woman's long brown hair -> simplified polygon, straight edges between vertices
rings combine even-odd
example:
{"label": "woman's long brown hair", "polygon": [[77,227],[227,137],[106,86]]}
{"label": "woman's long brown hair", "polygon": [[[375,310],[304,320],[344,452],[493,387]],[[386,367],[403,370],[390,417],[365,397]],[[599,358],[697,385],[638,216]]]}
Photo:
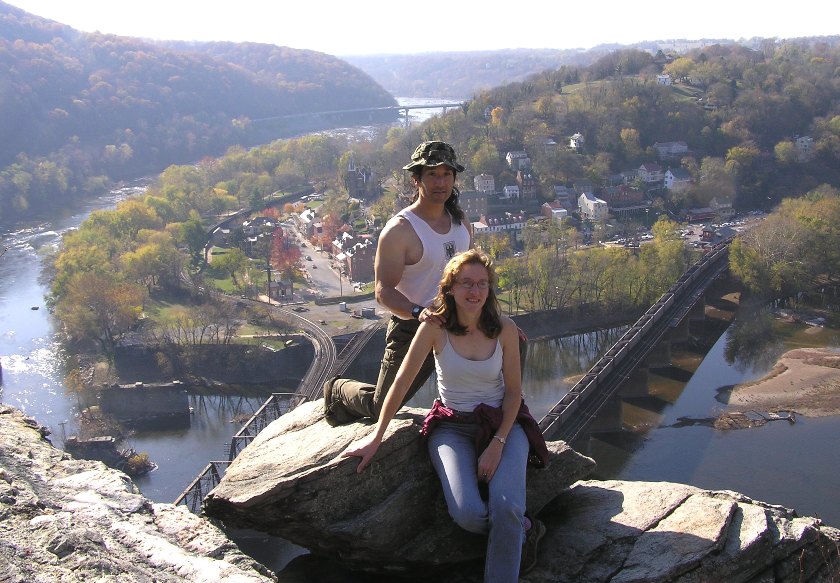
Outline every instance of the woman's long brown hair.
{"label": "woman's long brown hair", "polygon": [[489,286],[487,298],[482,308],[477,327],[489,338],[496,338],[501,332],[502,327],[501,318],[501,311],[495,291],[498,279],[491,260],[486,254],[474,249],[470,249],[453,257],[448,263],[444,271],[434,303],[434,314],[441,317],[444,321],[443,327],[454,334],[461,335],[466,334],[466,328],[458,321],[455,301],[451,292],[463,267],[470,264],[482,265],[487,270]]}

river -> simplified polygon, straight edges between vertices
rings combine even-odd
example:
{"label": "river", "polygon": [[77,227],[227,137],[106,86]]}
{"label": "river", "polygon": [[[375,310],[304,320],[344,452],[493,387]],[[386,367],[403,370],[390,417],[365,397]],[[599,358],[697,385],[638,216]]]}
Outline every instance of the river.
{"label": "river", "polygon": [[[794,425],[778,422],[752,430],[720,432],[704,426],[670,427],[679,417],[713,417],[725,407],[715,398],[717,388],[762,377],[782,350],[800,346],[840,346],[836,331],[812,330],[809,326],[774,323],[775,342],[765,337],[748,339],[765,347],[758,360],[732,359],[727,350],[735,330],[731,325],[704,355],[679,346],[672,353],[673,368],[655,370],[649,379],[649,397],[623,402],[622,414],[637,430],[602,432],[576,445],[599,462],[596,478],[679,481],[705,488],[736,490],[759,500],[794,508],[802,515],[820,516],[828,524],[840,527],[840,476],[834,467],[840,432],[840,416],[815,419],[799,417]],[[56,335],[56,325],[43,300],[49,289],[43,273],[44,253],[56,247],[62,234],[78,226],[93,210],[110,208],[141,187],[131,187],[115,191],[57,219],[36,224],[20,225],[0,231],[1,247],[8,249],[0,259],[0,401],[18,408],[52,430],[52,442],[61,447],[64,437],[76,433],[76,399],[65,392],[63,382],[68,362]],[[135,432],[128,443],[158,464],[157,470],[135,481],[145,496],[159,502],[173,502],[210,460],[227,459],[226,447],[241,418],[258,409],[262,398],[191,397],[193,412],[189,429]],[[539,419],[623,331],[616,329],[571,337],[534,341],[529,348],[523,383],[532,412]],[[433,396],[430,388],[411,401],[414,406],[428,406]]]}

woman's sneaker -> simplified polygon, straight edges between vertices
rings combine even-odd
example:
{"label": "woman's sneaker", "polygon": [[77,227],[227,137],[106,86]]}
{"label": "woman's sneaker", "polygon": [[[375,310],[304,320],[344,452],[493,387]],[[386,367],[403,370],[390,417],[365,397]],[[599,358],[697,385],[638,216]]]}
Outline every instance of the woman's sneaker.
{"label": "woman's sneaker", "polygon": [[531,521],[531,528],[525,534],[525,539],[523,543],[520,564],[520,574],[524,574],[530,571],[536,566],[538,557],[537,553],[539,543],[545,534],[546,529],[541,520],[528,517]]}

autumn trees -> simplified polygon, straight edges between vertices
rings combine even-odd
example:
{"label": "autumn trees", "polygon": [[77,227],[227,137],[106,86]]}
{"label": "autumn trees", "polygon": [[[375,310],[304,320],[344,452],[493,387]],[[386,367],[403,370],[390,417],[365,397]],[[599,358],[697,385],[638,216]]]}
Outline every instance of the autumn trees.
{"label": "autumn trees", "polygon": [[730,268],[754,294],[765,297],[787,297],[813,288],[821,280],[834,280],[840,271],[840,190],[824,186],[799,199],[787,199],[760,224],[743,233],[732,243],[730,253]]}
{"label": "autumn trees", "polygon": [[66,290],[56,308],[56,313],[63,323],[70,339],[80,342],[95,341],[106,355],[112,355],[118,341],[136,322],[141,313],[145,296],[143,288],[138,285],[119,280],[106,272],[84,271],[73,275],[67,283]]}
{"label": "autumn trees", "polygon": [[[681,276],[690,264],[692,258],[677,233],[677,223],[661,217],[653,227],[654,240],[637,250],[618,247],[604,247],[582,248],[575,229],[562,229],[558,225],[530,223],[526,226],[525,251],[518,257],[503,257],[498,260],[497,267],[503,299],[509,300],[513,310],[546,310],[588,305],[597,305],[606,310],[644,307],[651,304]],[[478,245],[491,245],[486,250],[492,254],[494,242],[492,238],[478,238]]]}

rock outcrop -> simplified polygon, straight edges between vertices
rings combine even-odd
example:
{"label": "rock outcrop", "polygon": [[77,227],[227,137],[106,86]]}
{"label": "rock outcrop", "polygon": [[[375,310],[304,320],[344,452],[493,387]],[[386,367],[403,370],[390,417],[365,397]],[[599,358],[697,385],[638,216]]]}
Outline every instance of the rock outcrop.
{"label": "rock outcrop", "polygon": [[654,582],[699,583],[832,582],[840,577],[840,530],[821,525],[819,519],[798,517],[792,510],[756,501],[731,491],[709,491],[681,484],[658,482],[583,481],[561,494],[544,509],[540,516],[547,526],[538,565],[523,581],[535,583],[650,583]]}
{"label": "rock outcrop", "polygon": [[[480,570],[474,563],[463,570],[456,565],[483,555],[484,539],[461,531],[448,517],[436,477],[419,442],[418,427],[424,411],[405,408],[392,423],[374,462],[361,476],[355,473],[358,460],[338,457],[351,442],[372,430],[372,425],[360,422],[332,429],[322,419],[321,403],[307,403],[268,426],[232,463],[220,485],[205,499],[205,511],[232,526],[250,528],[280,536],[351,568],[384,573],[429,573],[436,567],[446,567],[447,580],[481,581]],[[762,582],[836,581],[840,574],[840,530],[824,526],[817,518],[799,518],[793,510],[758,502],[734,492],[708,491],[683,484],[606,481],[575,482],[593,468],[593,462],[559,442],[551,442],[552,462],[546,469],[528,471],[528,506],[547,526],[536,569],[522,580],[531,582],[622,583],[637,582]]]}
{"label": "rock outcrop", "polygon": [[[401,413],[373,466],[360,476],[355,474],[356,460],[336,458],[350,441],[372,429],[362,422],[335,429],[321,421],[320,403],[306,404],[264,430],[208,500],[208,507],[236,522],[306,542],[314,554],[296,558],[279,578],[310,581],[328,563],[322,556],[344,557],[351,567],[387,574],[374,580],[392,580],[390,568],[399,568],[403,574],[456,583],[480,583],[481,561],[455,565],[483,552],[484,540],[460,532],[446,516],[437,481],[416,442],[417,411]],[[626,583],[833,582],[840,579],[840,531],[781,507],[758,502],[731,491],[714,492],[680,484],[606,481],[567,482],[591,469],[592,461],[555,442],[552,467],[531,472],[528,503],[547,526],[536,568],[521,580],[531,583]],[[265,582],[278,580],[261,565],[241,552],[213,523],[170,504],[155,504],[142,497],[127,476],[98,462],[77,460],[50,445],[39,425],[11,407],[0,405],[0,581],[17,583],[88,582]],[[425,568],[406,573],[407,565],[430,565],[429,554],[440,553],[445,571],[433,575]],[[298,468],[287,480],[280,475],[279,467]],[[361,508],[372,498],[382,501]]]}
{"label": "rock outcrop", "polygon": [[78,460],[51,445],[44,437],[45,431],[12,407],[0,405],[0,581],[14,583],[97,581],[102,582],[265,582],[277,580],[264,567],[244,554],[216,527],[207,520],[191,514],[185,507],[153,503],[144,498],[126,475],[99,462]]}
{"label": "rock outcrop", "polygon": [[[205,499],[205,513],[231,526],[262,531],[287,539],[316,553],[339,558],[346,565],[359,569],[395,572],[460,563],[483,556],[486,543],[483,538],[463,531],[448,516],[438,479],[430,463],[418,433],[426,410],[405,408],[394,418],[372,464],[360,475],[356,473],[358,459],[339,457],[349,444],[372,431],[373,424],[359,422],[333,428],[323,421],[323,404],[312,402],[304,404],[267,426],[228,468],[222,481]],[[528,469],[528,509],[536,514],[562,490],[592,471],[595,462],[573,450],[561,441],[548,444],[552,460],[545,469]]]}

